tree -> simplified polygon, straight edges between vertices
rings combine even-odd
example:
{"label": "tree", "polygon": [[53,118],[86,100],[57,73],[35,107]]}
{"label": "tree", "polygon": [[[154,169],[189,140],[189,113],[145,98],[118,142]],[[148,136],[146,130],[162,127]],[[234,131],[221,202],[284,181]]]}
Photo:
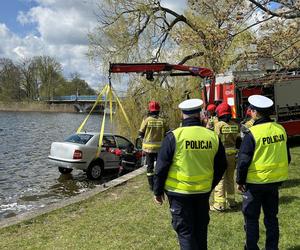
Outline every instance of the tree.
{"label": "tree", "polygon": [[272,58],[279,68],[292,68],[300,66],[300,38],[300,19],[296,20],[292,19],[287,19],[277,18],[266,24],[261,27],[261,30],[265,32],[265,35],[263,35],[257,39],[257,49],[263,53],[267,54],[269,58]]}
{"label": "tree", "polygon": [[36,100],[38,97],[38,77],[39,77],[36,60],[32,58],[24,58],[18,65],[21,75],[21,83],[22,89],[24,89],[27,101],[28,100]]}
{"label": "tree", "polygon": [[252,3],[267,14],[271,16],[278,17],[286,19],[295,19],[300,17],[300,4],[299,0],[264,0],[262,1],[248,0]]}
{"label": "tree", "polygon": [[90,55],[93,57],[100,57],[105,63],[112,60],[130,62],[138,61],[155,62],[164,60],[172,55],[173,63],[185,63],[195,58],[202,58],[195,61],[201,63],[217,72],[230,62],[224,63],[229,57],[233,61],[232,52],[235,51],[235,57],[239,56],[235,49],[241,46],[249,45],[254,40],[249,29],[270,19],[259,20],[249,23],[249,20],[258,8],[248,6],[247,1],[239,0],[221,0],[213,1],[205,0],[197,1],[189,0],[185,14],[180,14],[170,9],[161,6],[160,1],[150,0],[145,1],[139,0],[132,1],[126,0],[115,0],[113,1],[106,1],[100,6],[99,15],[98,15],[100,22],[95,32],[89,34],[90,42]]}
{"label": "tree", "polygon": [[68,95],[96,95],[96,91],[91,88],[85,80],[81,79],[79,74],[78,73],[74,73],[72,74],[71,75],[72,79],[70,81],[64,80],[66,81],[60,81],[60,84],[56,87],[55,91],[56,95],[61,95],[59,96]]}
{"label": "tree", "polygon": [[45,98],[50,99],[55,95],[55,89],[62,80],[64,79],[62,75],[62,67],[60,63],[55,60],[56,59],[49,56],[39,56],[33,58],[34,64],[35,64],[38,71],[40,82],[41,80],[40,87],[40,95]]}
{"label": "tree", "polygon": [[[223,0],[213,1],[204,0],[198,1],[188,1],[187,10],[183,15],[160,5],[160,1],[148,0],[144,1],[140,0],[113,0],[103,2],[99,9],[99,24],[95,31],[89,34],[90,44],[90,56],[94,58],[100,58],[106,66],[109,61],[134,62],[154,62],[165,61],[172,63],[199,65],[210,67],[216,72],[223,70],[239,57],[237,48],[249,45],[254,40],[249,29],[260,22],[258,21],[247,26],[247,21],[256,9],[252,9],[242,13],[244,18],[240,18],[242,10],[247,9],[246,1],[231,0],[227,1]],[[195,88],[199,91],[196,96],[200,97],[199,84],[200,79],[193,79],[173,78],[171,83],[166,77],[156,79],[150,84],[140,79],[136,82],[130,77],[130,90],[125,104],[127,109],[138,114],[133,119],[138,119],[139,121],[132,121],[136,129],[141,119],[140,115],[145,108],[150,97],[160,101],[167,115],[175,112],[178,102],[185,98],[184,92],[194,92]],[[171,119],[171,126],[178,126],[178,115],[176,121]]]}
{"label": "tree", "polygon": [[12,60],[5,58],[0,58],[0,97],[1,101],[20,101],[24,95],[24,93],[21,88],[21,74],[19,69],[12,61]]}
{"label": "tree", "polygon": [[70,83],[72,86],[74,90],[74,93],[76,93],[80,95],[95,95],[96,93],[96,91],[90,87],[86,81],[80,78],[80,75],[78,73],[74,73],[72,79]]}

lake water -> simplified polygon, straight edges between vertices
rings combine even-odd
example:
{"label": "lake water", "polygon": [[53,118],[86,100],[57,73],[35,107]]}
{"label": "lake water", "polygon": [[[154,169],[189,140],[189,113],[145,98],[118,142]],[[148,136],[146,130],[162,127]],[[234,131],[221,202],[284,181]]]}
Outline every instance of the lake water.
{"label": "lake water", "polygon": [[[109,173],[101,181],[91,181],[87,179],[86,175],[83,171],[75,170],[69,175],[61,175],[56,167],[49,164],[47,159],[52,141],[61,141],[76,131],[79,126],[86,116],[86,114],[66,113],[15,112],[0,112],[0,219],[11,217],[29,210],[39,208],[85,191],[115,177],[117,173]],[[103,118],[99,115],[92,115],[85,126],[85,131],[100,131],[100,125]],[[110,132],[109,119],[107,119],[106,132]]]}

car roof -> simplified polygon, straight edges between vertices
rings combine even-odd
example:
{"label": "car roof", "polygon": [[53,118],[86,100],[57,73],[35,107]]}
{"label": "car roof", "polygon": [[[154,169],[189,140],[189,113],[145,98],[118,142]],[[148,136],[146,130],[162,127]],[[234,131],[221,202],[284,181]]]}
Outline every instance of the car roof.
{"label": "car roof", "polygon": [[[80,132],[75,134],[87,134],[94,135],[98,135],[101,133],[97,132]],[[108,133],[104,133],[104,135],[112,135],[114,134]]]}
{"label": "car roof", "polygon": [[[94,135],[98,135],[101,133],[97,132],[80,132],[77,134],[87,134]],[[104,133],[104,135],[114,136],[118,136],[123,137],[129,140],[127,137],[116,134],[108,133]]]}

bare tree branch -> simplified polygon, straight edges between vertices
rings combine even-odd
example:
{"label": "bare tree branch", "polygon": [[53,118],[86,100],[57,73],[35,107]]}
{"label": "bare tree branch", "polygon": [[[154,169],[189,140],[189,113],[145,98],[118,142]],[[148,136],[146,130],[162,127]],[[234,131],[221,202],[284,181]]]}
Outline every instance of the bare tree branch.
{"label": "bare tree branch", "polygon": [[184,16],[182,15],[180,15],[174,11],[167,8],[163,7],[160,6],[161,10],[165,11],[167,13],[172,15],[177,18],[177,22],[181,21],[188,25],[191,29],[197,32],[201,38],[201,39],[205,40],[206,38],[206,37],[203,31],[199,29],[189,20]]}
{"label": "bare tree branch", "polygon": [[[253,0],[248,0],[262,10],[268,14],[272,16],[285,18],[288,19],[292,19],[299,18],[300,16],[300,11],[298,9],[294,9],[294,11],[288,11],[281,13],[277,13],[264,6],[264,5],[257,1]],[[276,1],[278,3],[283,4],[282,2]]]}
{"label": "bare tree branch", "polygon": [[182,65],[183,64],[189,60],[193,59],[197,57],[205,55],[204,54],[204,52],[196,52],[196,53],[189,55],[183,58],[178,64]]}
{"label": "bare tree branch", "polygon": [[297,43],[300,42],[300,39],[297,40],[291,44],[287,47],[286,47],[283,49],[278,53],[273,56],[276,57],[291,47]]}
{"label": "bare tree branch", "polygon": [[264,19],[253,24],[234,34],[230,35],[233,37],[238,35],[255,26],[259,24],[267,21],[275,17],[273,16],[270,17],[265,19]]}

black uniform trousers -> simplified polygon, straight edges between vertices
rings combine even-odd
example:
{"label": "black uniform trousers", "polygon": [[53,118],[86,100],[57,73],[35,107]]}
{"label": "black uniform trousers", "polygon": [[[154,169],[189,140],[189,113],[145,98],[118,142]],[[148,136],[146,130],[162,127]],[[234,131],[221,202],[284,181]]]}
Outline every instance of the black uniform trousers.
{"label": "black uniform trousers", "polygon": [[266,230],[266,235],[265,250],[278,250],[279,234],[279,230],[277,214],[278,214],[278,206],[279,200],[278,189],[278,185],[260,184],[246,184],[246,191],[243,195],[243,204],[242,211],[244,215],[245,224],[246,240],[245,249],[250,250],[259,250],[257,243],[259,239],[259,219],[261,208],[262,207],[264,214],[264,223]]}
{"label": "black uniform trousers", "polygon": [[209,221],[209,193],[204,194],[190,195],[179,196],[168,194],[168,198],[170,206],[170,210],[172,217],[172,225],[174,229],[177,233],[181,250],[207,250],[207,232]]}
{"label": "black uniform trousers", "polygon": [[147,173],[154,175],[154,162],[157,161],[157,157],[158,153],[146,153],[146,159],[147,169]]}
{"label": "black uniform trousers", "polygon": [[157,157],[158,153],[146,153],[146,157],[147,171],[147,177],[149,185],[150,190],[153,191],[153,186],[154,170],[154,164],[156,160],[157,162]]}

